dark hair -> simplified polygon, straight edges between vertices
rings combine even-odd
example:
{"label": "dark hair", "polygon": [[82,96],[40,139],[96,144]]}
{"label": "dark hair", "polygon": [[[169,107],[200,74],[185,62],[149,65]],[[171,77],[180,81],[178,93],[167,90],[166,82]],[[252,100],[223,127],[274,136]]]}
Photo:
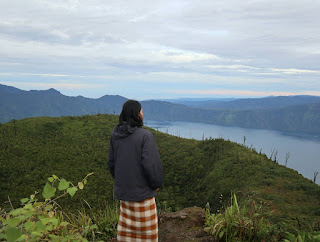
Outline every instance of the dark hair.
{"label": "dark hair", "polygon": [[138,101],[134,100],[128,100],[123,104],[122,111],[119,118],[119,125],[125,124],[129,124],[132,127],[138,126],[139,127],[143,126],[143,121],[141,117],[140,119],[139,113],[141,110],[141,105]]}

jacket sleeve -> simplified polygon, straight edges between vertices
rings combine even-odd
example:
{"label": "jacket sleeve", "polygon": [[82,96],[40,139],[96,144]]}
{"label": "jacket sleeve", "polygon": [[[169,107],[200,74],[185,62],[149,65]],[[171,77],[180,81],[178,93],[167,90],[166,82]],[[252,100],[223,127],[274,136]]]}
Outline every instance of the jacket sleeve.
{"label": "jacket sleeve", "polygon": [[112,138],[110,138],[109,147],[108,158],[107,165],[110,172],[113,178],[114,178],[114,153],[112,141]]}
{"label": "jacket sleeve", "polygon": [[162,185],[163,181],[163,169],[158,149],[154,138],[152,134],[153,133],[148,132],[144,137],[142,151],[142,165],[146,176],[150,186],[152,189],[156,189],[160,187]]}

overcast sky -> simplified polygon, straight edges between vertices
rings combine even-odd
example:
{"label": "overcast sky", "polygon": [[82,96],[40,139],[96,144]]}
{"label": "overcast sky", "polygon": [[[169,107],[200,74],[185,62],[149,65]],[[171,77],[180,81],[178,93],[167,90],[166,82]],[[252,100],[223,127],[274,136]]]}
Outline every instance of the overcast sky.
{"label": "overcast sky", "polygon": [[140,100],[154,98],[203,97],[253,97],[275,95],[320,95],[320,0],[257,0],[245,1],[233,0],[215,1],[211,0],[191,1],[163,0],[159,1],[145,0],[138,1],[72,0],[0,0],[0,83],[17,87],[26,90],[55,88],[65,95],[82,96],[97,98],[107,94],[116,94]]}

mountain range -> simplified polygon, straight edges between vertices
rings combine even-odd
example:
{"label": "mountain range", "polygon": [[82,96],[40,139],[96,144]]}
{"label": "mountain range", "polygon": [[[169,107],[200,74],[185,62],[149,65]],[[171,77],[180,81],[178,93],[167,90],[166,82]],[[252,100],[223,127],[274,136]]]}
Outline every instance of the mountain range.
{"label": "mountain range", "polygon": [[173,103],[181,104],[192,107],[213,110],[244,110],[263,109],[280,108],[304,104],[315,103],[320,102],[320,96],[315,96],[301,95],[299,96],[273,96],[261,98],[249,98],[237,99],[233,98],[217,99],[191,99],[193,98],[185,99],[168,99],[162,101],[167,101]]}
{"label": "mountain range", "polygon": [[30,117],[48,116],[52,117],[65,116],[74,116],[90,114],[104,113],[117,114],[121,111],[122,105],[127,99],[117,95],[106,95],[97,99],[87,98],[82,96],[72,97],[63,95],[58,91],[52,88],[51,89],[38,91],[36,90],[26,91],[18,89],[14,87],[2,85],[0,83],[0,122],[4,123],[14,119],[20,119]]}
{"label": "mountain range", "polygon": [[[316,96],[292,96],[284,97],[279,97],[254,98],[250,99],[223,99],[203,100],[191,99],[169,100],[164,101],[160,100],[154,100],[142,101],[145,118],[147,120],[155,120],[200,122],[220,125],[235,126],[247,128],[268,129],[288,132],[292,131],[297,132],[301,132],[320,133],[320,97]],[[4,123],[16,119],[21,119],[29,117],[50,116],[50,117],[65,116],[73,116],[102,113],[119,114],[123,103],[128,99],[117,95],[106,95],[100,98],[94,99],[81,96],[74,97],[66,96],[54,89],[39,91],[34,90],[30,91],[21,90],[14,87],[2,85],[0,83],[0,122]]]}

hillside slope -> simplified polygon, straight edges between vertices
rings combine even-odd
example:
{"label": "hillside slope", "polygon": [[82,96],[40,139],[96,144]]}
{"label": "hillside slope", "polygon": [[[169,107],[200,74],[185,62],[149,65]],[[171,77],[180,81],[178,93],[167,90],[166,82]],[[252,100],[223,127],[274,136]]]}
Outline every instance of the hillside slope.
{"label": "hillside slope", "polygon": [[[299,226],[308,229],[320,221],[320,187],[292,170],[280,165],[255,151],[232,142],[219,139],[200,141],[183,139],[152,130],[159,149],[165,172],[165,181],[157,197],[159,208],[169,208],[173,210],[193,206],[204,207],[208,201],[213,210],[221,209],[221,205],[226,202],[230,196],[231,192],[237,192],[243,201],[249,197],[264,204],[266,210],[272,211],[270,218],[276,223],[286,222],[294,228]],[[0,125],[0,207],[8,207],[8,195],[14,206],[18,205],[20,199],[33,193],[44,185],[46,178],[54,174],[72,181],[78,181],[91,172],[95,173],[82,193],[76,194],[75,199],[59,202],[72,209],[78,203],[84,204],[88,203],[95,208],[98,204],[113,200],[113,182],[106,166],[107,156],[110,134],[117,121],[118,116],[108,115],[87,116],[77,117],[43,118],[30,118]],[[221,193],[226,200],[221,201]]]}

